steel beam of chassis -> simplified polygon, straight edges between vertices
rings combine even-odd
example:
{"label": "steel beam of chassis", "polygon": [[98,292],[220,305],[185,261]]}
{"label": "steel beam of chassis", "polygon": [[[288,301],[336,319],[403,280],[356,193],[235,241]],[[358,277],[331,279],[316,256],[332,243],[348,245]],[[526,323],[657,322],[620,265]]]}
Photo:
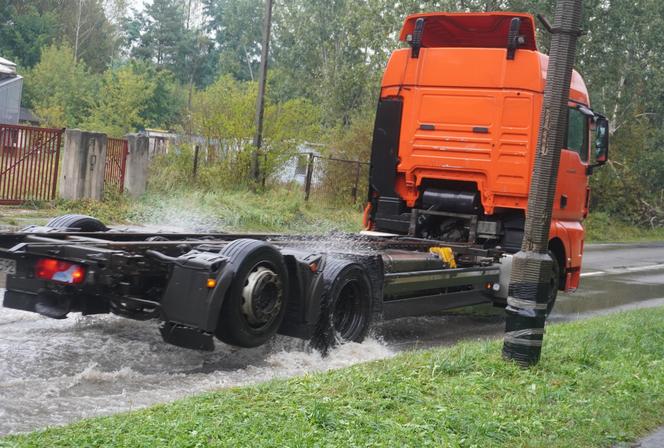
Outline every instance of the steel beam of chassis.
{"label": "steel beam of chassis", "polygon": [[499,281],[500,269],[497,267],[446,269],[422,271],[391,273],[385,274],[385,278],[384,293],[386,297],[419,291],[439,289],[470,285],[483,287],[487,282],[491,283]]}
{"label": "steel beam of chassis", "polygon": [[[138,249],[142,247],[157,248],[161,244],[163,248],[178,244],[200,245],[205,244],[221,244],[241,238],[247,238],[261,240],[266,240],[277,246],[283,246],[314,241],[320,237],[309,235],[264,234],[191,233],[154,233],[132,232],[59,232],[25,233],[0,233],[0,248],[10,248],[22,242],[70,245],[82,245],[112,247],[119,249]],[[486,257],[499,257],[499,251],[463,244],[398,236],[392,237],[371,237],[350,234],[346,237],[362,243],[370,250],[400,249],[405,250],[418,250],[425,251],[434,246],[444,246],[452,248],[456,254]],[[145,241],[151,238],[159,238],[159,241]]]}
{"label": "steel beam of chassis", "polygon": [[484,295],[480,289],[473,289],[471,290],[442,294],[436,294],[411,298],[384,301],[383,306],[383,319],[387,320],[405,317],[423,316],[450,309],[490,302],[489,296]]}

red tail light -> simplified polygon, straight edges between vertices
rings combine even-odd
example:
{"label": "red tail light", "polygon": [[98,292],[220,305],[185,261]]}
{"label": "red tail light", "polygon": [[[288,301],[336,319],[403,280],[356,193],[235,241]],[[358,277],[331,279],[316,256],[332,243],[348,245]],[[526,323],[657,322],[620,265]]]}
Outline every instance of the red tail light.
{"label": "red tail light", "polygon": [[71,284],[79,284],[83,282],[85,277],[85,268],[77,264],[54,259],[39,259],[35,266],[35,274],[37,278]]}

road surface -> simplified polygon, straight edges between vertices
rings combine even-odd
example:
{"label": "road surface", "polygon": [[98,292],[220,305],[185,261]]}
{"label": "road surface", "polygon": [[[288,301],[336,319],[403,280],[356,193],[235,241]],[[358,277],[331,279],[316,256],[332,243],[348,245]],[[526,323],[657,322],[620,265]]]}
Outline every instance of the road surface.
{"label": "road surface", "polygon": [[[0,308],[0,435],[64,424],[86,417],[134,409],[228,386],[248,384],[315,371],[339,368],[360,362],[392,356],[399,351],[420,347],[452,344],[461,339],[475,339],[501,335],[504,324],[503,311],[487,306],[433,317],[402,319],[382,324],[375,329],[373,337],[363,344],[348,344],[339,348],[325,359],[308,349],[303,341],[278,336],[271,344],[255,349],[238,349],[220,344],[213,353],[202,353],[171,346],[162,341],[154,322],[137,322],[113,316],[73,317],[63,321],[56,321],[32,314]],[[664,242],[635,245],[595,245],[586,248],[582,286],[574,295],[560,295],[551,317],[553,321],[571,320],[638,307],[664,306]]]}

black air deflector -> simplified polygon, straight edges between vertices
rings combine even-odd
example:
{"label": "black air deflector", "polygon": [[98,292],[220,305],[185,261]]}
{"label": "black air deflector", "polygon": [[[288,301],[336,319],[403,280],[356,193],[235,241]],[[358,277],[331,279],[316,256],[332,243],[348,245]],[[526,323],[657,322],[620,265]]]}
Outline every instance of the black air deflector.
{"label": "black air deflector", "polygon": [[396,180],[396,169],[398,161],[398,154],[403,105],[403,100],[399,98],[390,98],[379,101],[374,128],[371,158],[369,200],[371,200],[374,192],[381,196],[397,197],[394,188]]}

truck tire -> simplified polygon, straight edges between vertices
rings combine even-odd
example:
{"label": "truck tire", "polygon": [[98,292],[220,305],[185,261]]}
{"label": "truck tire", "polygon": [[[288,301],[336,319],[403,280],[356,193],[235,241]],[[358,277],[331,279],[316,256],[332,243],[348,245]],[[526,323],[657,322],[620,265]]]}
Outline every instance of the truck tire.
{"label": "truck tire", "polygon": [[223,249],[221,254],[228,257],[235,274],[223,303],[215,334],[218,339],[227,344],[249,348],[264,344],[276,333],[283,320],[288,296],[288,273],[282,255],[277,249],[265,242],[251,239],[240,239],[232,242]]}
{"label": "truck tire", "polygon": [[109,230],[100,220],[86,215],[72,214],[68,214],[54,218],[49,221],[46,226],[51,228],[65,231],[67,230],[85,232],[104,232]]}
{"label": "truck tire", "polygon": [[344,341],[362,342],[366,336],[370,327],[372,314],[373,302],[372,286],[366,271],[361,265],[345,260],[329,260],[323,272],[325,290],[321,306],[321,313],[311,344],[314,349],[318,350],[324,355],[328,354],[329,349]]}
{"label": "truck tire", "polygon": [[552,251],[549,251],[549,255],[553,261],[552,272],[551,277],[549,281],[549,285],[547,301],[547,305],[546,316],[548,317],[552,311],[554,307],[558,292],[559,288],[560,278],[560,267],[558,259]]}

